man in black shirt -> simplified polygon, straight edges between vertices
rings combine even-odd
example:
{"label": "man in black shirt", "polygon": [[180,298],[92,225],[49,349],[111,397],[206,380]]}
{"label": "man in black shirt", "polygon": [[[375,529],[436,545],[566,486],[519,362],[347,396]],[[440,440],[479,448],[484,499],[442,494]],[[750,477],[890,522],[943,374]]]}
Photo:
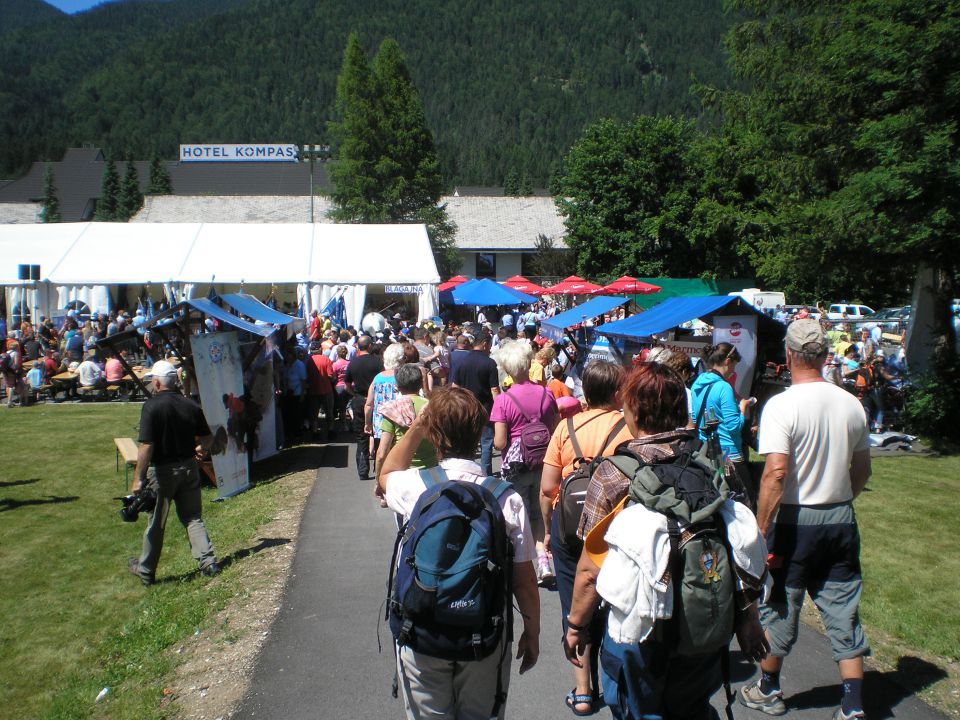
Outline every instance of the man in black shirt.
{"label": "man in black shirt", "polygon": [[[452,372],[451,380],[453,384],[467,389],[474,393],[489,416],[495,397],[500,393],[499,378],[496,362],[489,357],[491,335],[485,330],[481,330],[474,339],[472,350],[462,355]],[[494,429],[492,424],[488,422],[482,433],[480,443],[480,465],[486,475],[492,475],[492,456],[494,436]]]}
{"label": "man in black shirt", "polygon": [[141,558],[129,558],[128,570],[140,578],[144,585],[153,585],[163,543],[165,525],[172,501],[176,508],[177,516],[187,531],[193,555],[203,575],[212,576],[220,572],[208,533],[201,517],[201,503],[200,482],[196,457],[201,448],[209,448],[212,438],[199,404],[176,391],[176,369],[168,361],[157,361],[148,375],[155,394],[144,403],[141,414],[138,461],[131,492],[137,492],[148,483],[157,493],[157,503],[148,520]]}
{"label": "man in black shirt", "polygon": [[365,411],[364,407],[369,388],[377,374],[383,370],[382,356],[370,354],[372,339],[369,335],[361,335],[357,341],[357,353],[348,366],[344,378],[347,392],[351,394],[350,405],[352,416],[352,428],[357,442],[356,457],[357,474],[362,481],[370,478],[370,436],[364,430]]}

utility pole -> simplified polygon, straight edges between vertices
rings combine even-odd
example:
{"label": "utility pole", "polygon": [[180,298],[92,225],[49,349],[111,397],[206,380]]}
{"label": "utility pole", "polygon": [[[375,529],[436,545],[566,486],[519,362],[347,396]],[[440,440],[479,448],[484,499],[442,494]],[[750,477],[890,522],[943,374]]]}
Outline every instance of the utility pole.
{"label": "utility pole", "polygon": [[318,146],[314,144],[307,144],[302,146],[300,157],[302,162],[306,158],[309,162],[309,171],[310,177],[309,181],[310,203],[310,223],[315,223],[314,219],[315,215],[314,210],[314,167]]}

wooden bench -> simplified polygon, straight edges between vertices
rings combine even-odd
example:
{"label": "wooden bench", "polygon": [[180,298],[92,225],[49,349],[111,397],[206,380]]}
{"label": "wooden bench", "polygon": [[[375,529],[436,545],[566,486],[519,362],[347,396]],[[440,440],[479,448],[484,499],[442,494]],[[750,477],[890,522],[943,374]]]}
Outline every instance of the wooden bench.
{"label": "wooden bench", "polygon": [[128,475],[130,467],[135,467],[137,463],[138,453],[138,446],[135,440],[131,438],[114,438],[116,448],[117,468],[117,472],[119,472],[119,463],[122,455],[125,466],[125,486],[129,488]]}

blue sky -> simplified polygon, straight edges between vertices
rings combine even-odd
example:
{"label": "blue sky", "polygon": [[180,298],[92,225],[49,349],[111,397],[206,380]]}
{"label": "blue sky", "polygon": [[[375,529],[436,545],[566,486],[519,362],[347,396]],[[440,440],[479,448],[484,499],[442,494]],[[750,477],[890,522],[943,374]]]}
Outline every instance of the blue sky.
{"label": "blue sky", "polygon": [[68,13],[74,13],[82,11],[104,2],[104,0],[45,0],[50,4]]}

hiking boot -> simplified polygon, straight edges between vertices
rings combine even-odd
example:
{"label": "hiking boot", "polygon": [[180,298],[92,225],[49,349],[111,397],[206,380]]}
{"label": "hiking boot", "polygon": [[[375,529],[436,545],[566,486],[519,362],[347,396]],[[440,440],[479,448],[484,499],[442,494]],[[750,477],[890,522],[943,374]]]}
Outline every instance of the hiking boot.
{"label": "hiking boot", "polygon": [[768,715],[779,716],[785,714],[787,710],[782,695],[782,690],[777,690],[765,695],[760,689],[760,680],[751,685],[741,687],[737,694],[741,703],[748,708],[760,711]]}
{"label": "hiking boot", "polygon": [[128,560],[128,571],[139,578],[144,586],[150,586],[155,583],[155,579],[153,575],[143,572],[139,564],[138,558],[134,557],[130,557]]}
{"label": "hiking boot", "polygon": [[205,576],[209,577],[213,577],[221,573],[221,567],[215,562],[214,562],[200,569],[200,573]]}
{"label": "hiking boot", "polygon": [[849,714],[844,713],[842,707],[837,709],[832,717],[832,720],[854,720],[856,719],[865,720],[866,716],[863,710],[857,710],[853,711]]}

